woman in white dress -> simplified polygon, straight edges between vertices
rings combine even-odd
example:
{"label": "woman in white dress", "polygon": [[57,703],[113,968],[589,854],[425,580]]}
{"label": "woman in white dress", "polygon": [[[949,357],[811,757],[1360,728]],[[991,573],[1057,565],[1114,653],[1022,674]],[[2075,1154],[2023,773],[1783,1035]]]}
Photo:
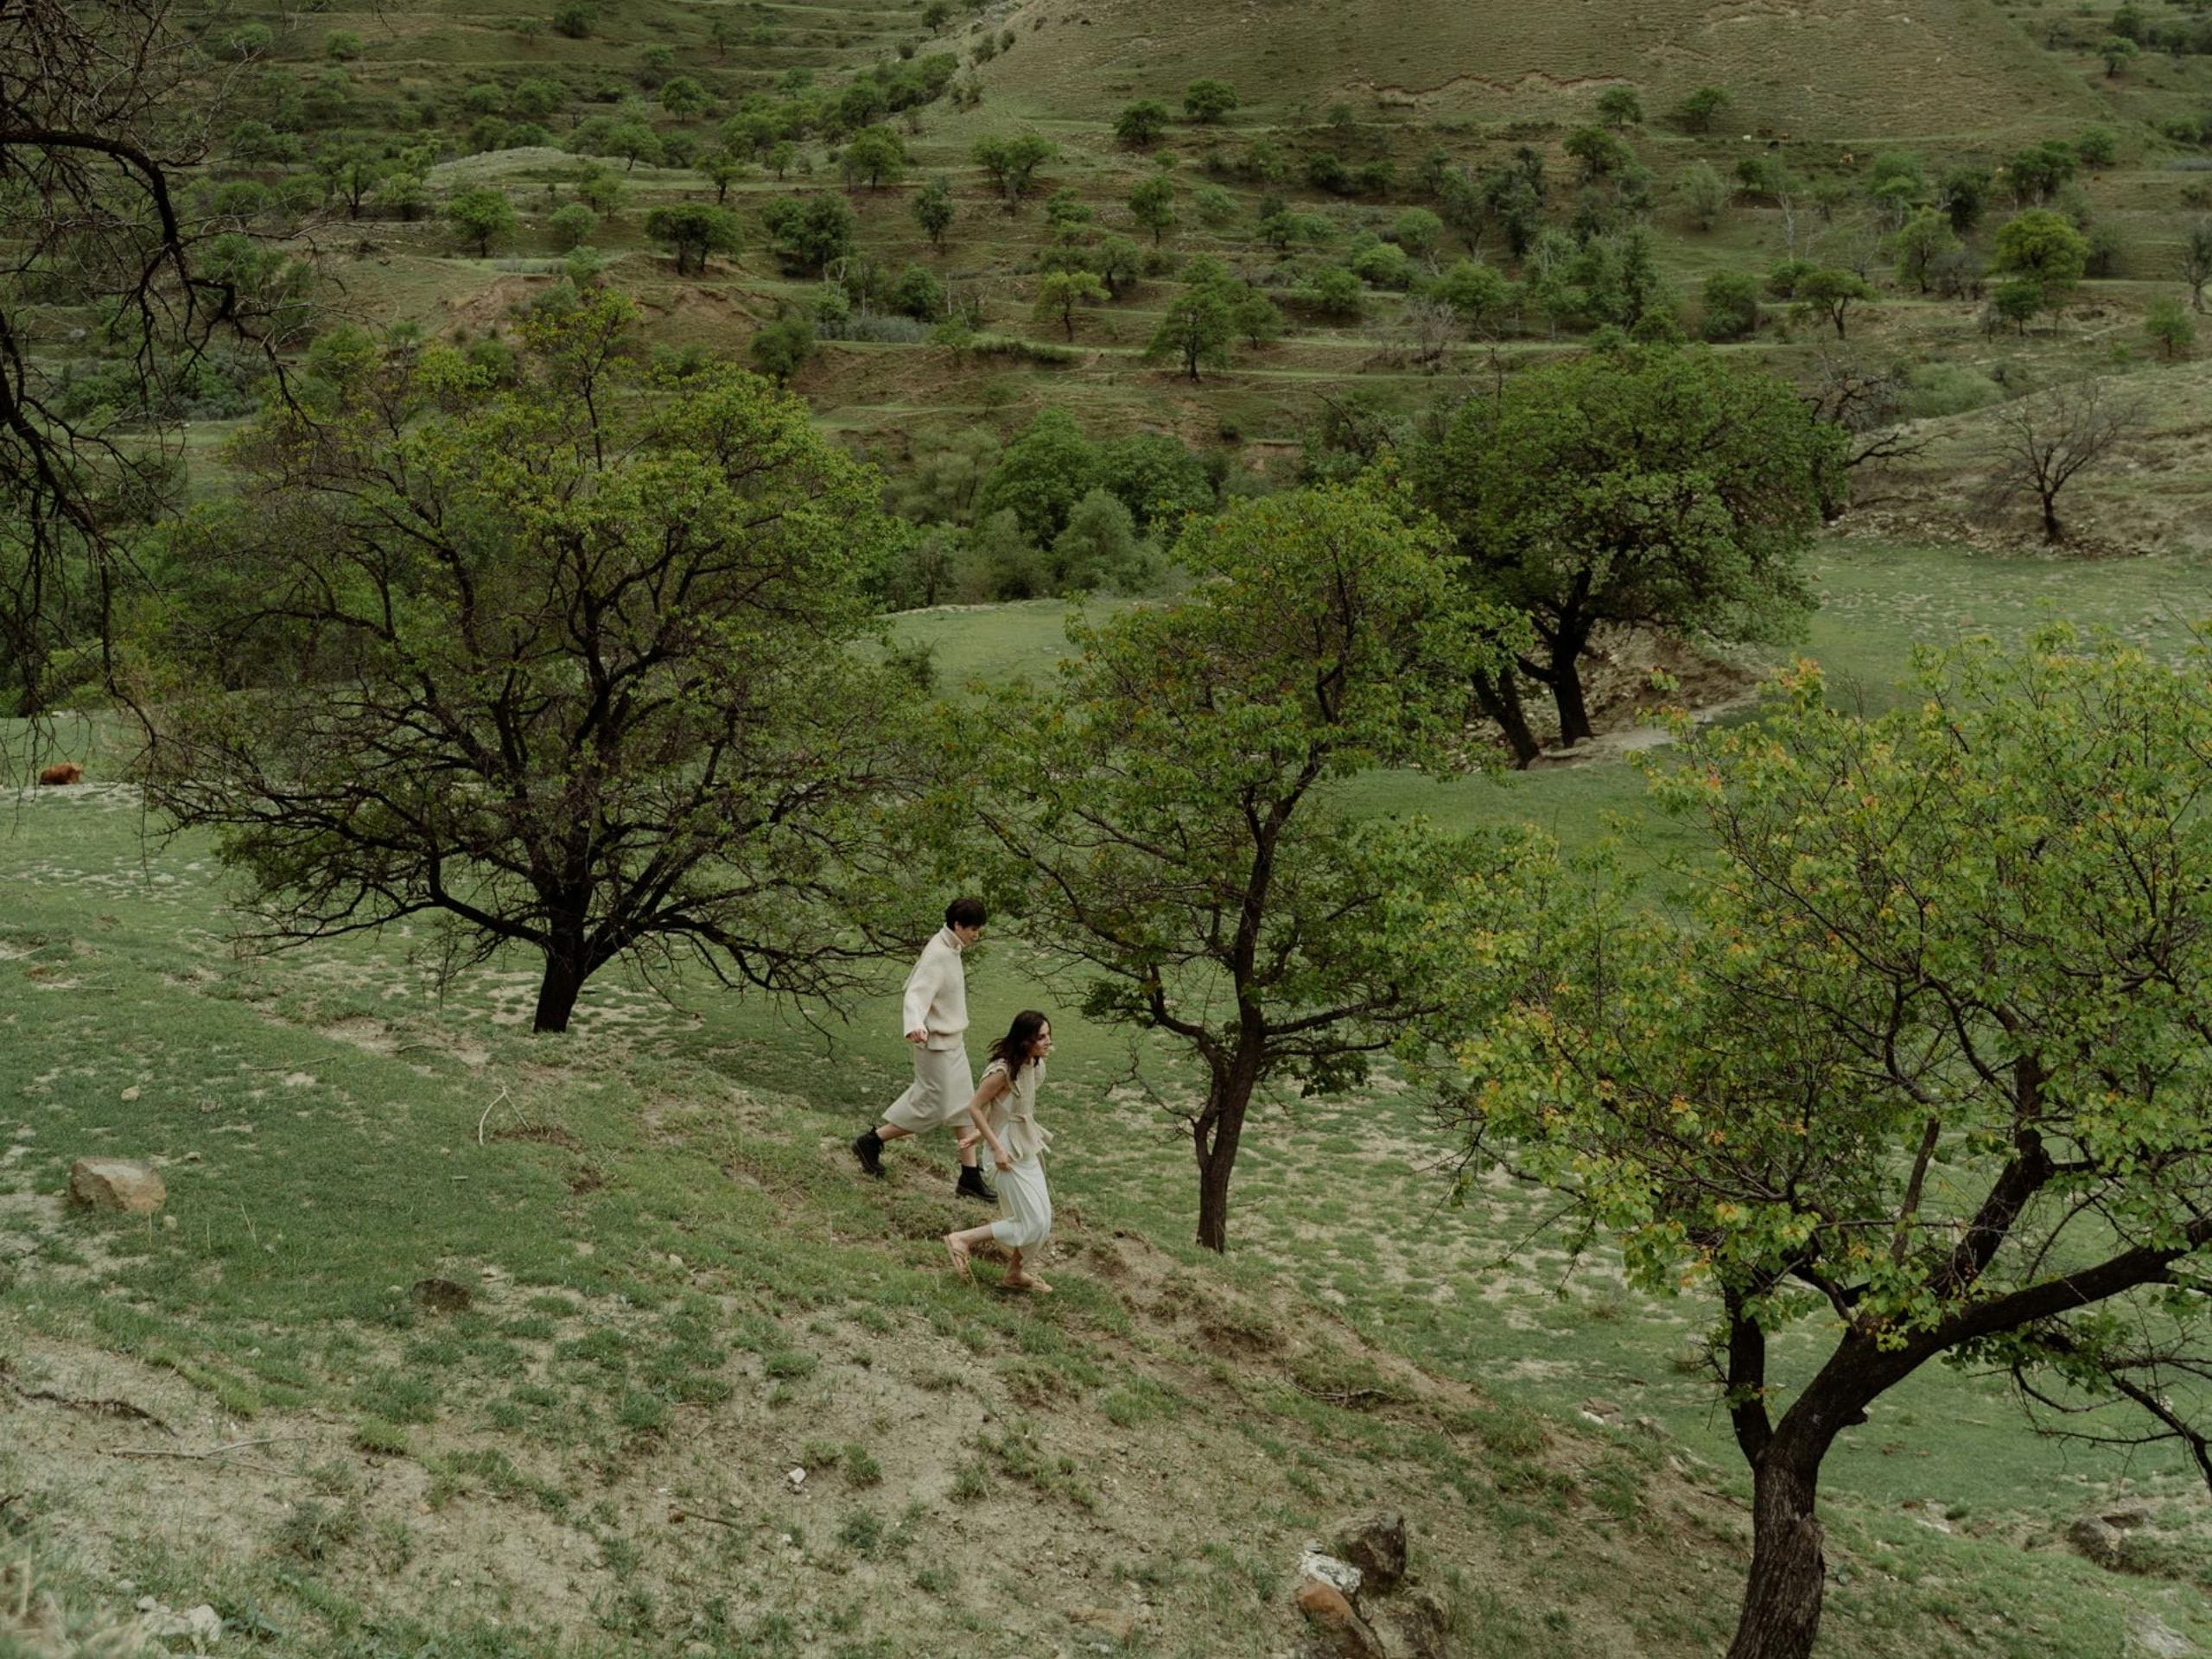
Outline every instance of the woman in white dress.
{"label": "woman in white dress", "polygon": [[960,1275],[969,1278],[971,1248],[989,1239],[1011,1251],[1011,1269],[1002,1281],[1006,1287],[1046,1294],[1052,1287],[1025,1268],[1024,1251],[1033,1253],[1049,1234],[1052,1211],[1041,1157],[1051,1136],[1034,1119],[1036,1096],[1052,1043],[1049,1021],[1043,1013],[1029,1009],[1016,1015],[1007,1033],[991,1046],[990,1057],[969,1106],[969,1118],[991,1149],[1000,1176],[997,1195],[1002,1215],[994,1223],[944,1236],[944,1243]]}

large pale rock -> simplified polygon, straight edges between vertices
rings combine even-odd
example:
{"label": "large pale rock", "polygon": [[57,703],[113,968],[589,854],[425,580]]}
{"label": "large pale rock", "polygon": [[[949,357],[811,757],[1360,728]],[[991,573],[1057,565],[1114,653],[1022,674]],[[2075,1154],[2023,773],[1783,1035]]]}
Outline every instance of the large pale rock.
{"label": "large pale rock", "polygon": [[1377,1636],[1336,1587],[1319,1579],[1307,1579],[1300,1584],[1295,1599],[1315,1637],[1335,1659],[1388,1659],[1387,1651]]}
{"label": "large pale rock", "polygon": [[133,1160],[100,1159],[78,1159],[72,1166],[68,1191],[73,1202],[99,1209],[144,1215],[159,1211],[166,1200],[166,1186],[161,1176],[150,1165]]}
{"label": "large pale rock", "polygon": [[1315,1580],[1331,1586],[1349,1600],[1356,1603],[1361,1592],[1363,1577],[1359,1568],[1344,1560],[1324,1553],[1316,1547],[1309,1545],[1302,1553],[1296,1570],[1300,1580]]}
{"label": "large pale rock", "polygon": [[1337,1538],[1335,1553],[1360,1571],[1362,1586],[1372,1594],[1388,1592],[1404,1578],[1408,1562],[1406,1521],[1401,1512],[1385,1510],[1363,1516],[1344,1525]]}

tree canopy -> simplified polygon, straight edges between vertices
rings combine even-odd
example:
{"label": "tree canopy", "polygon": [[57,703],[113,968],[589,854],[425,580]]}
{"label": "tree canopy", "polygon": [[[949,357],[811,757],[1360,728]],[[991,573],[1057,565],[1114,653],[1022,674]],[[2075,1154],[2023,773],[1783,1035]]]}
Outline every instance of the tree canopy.
{"label": "tree canopy", "polygon": [[906,683],[845,651],[868,620],[864,583],[893,542],[874,477],[813,433],[804,406],[742,373],[710,368],[667,385],[640,385],[625,367],[629,304],[605,292],[531,322],[512,386],[442,346],[356,357],[302,409],[275,407],[241,442],[239,492],[182,531],[179,557],[198,575],[150,650],[175,671],[156,708],[151,798],[177,823],[216,830],[222,859],[247,879],[268,940],[321,939],[418,917],[436,923],[448,968],[518,946],[543,957],[536,1028],[563,1031],[582,987],[608,962],[695,957],[724,978],[783,995],[835,997],[858,981],[860,944],[839,901],[864,884],[893,774],[887,755]]}
{"label": "tree canopy", "polygon": [[1001,690],[980,719],[969,713],[958,802],[988,838],[982,871],[994,900],[1047,960],[1085,983],[1088,1014],[1160,1034],[1196,1056],[1207,1083],[1185,1116],[1200,1174],[1198,1242],[1225,1249],[1230,1172],[1255,1093],[1283,1078],[1323,1093],[1356,1085],[1371,1057],[1429,1040],[1471,943],[1497,927],[1484,872],[1509,866],[1508,839],[1452,836],[1414,822],[1360,820],[1338,798],[1343,783],[1373,766],[1452,767],[1468,675],[1495,626],[1455,579],[1445,537],[1397,501],[1364,486],[1325,487],[1241,503],[1185,533],[1176,556],[1199,580],[1184,600],[1070,627],[1076,652],[1049,688]]}
{"label": "tree canopy", "polygon": [[[1630,1277],[1662,1294],[1695,1294],[1713,1306],[1714,1377],[1754,1481],[1754,1547],[1736,1659],[1799,1659],[1812,1650],[1824,1586],[1817,1484],[1823,1457],[1884,1393],[1935,1358],[2007,1367],[2044,1409],[2113,1401],[2143,1408],[2146,1431],[2181,1438],[2212,1481],[2196,1395],[2172,1386],[2202,1372],[2212,1141],[2212,819],[2201,810],[2212,742],[2212,674],[2201,650],[2183,672],[2133,648],[2050,629],[2012,652],[1974,641],[1923,669],[1906,706],[1873,721],[1835,711],[1808,665],[1789,675],[1761,723],[1704,736],[1658,775],[1661,801],[1703,824],[1717,850],[1693,875],[1688,913],[1644,902],[1622,878],[1557,893],[1513,1007],[1473,1007],[1457,1113],[1474,1156],[1551,1186],[1621,1247]],[[1790,1327],[1804,1328],[1804,1350],[1774,1344]]]}
{"label": "tree canopy", "polygon": [[[1414,461],[1422,496],[1452,531],[1476,589],[1530,622],[1537,649],[1517,658],[1519,670],[1553,692],[1563,743],[1575,743],[1592,734],[1579,665],[1600,626],[1638,623],[1735,639],[1789,638],[1809,605],[1796,563],[1820,520],[1820,503],[1837,461],[1837,443],[1789,386],[1758,371],[1733,368],[1704,348],[1624,346],[1511,374],[1493,395],[1471,399]],[[1511,732],[1514,709],[1493,706]]]}

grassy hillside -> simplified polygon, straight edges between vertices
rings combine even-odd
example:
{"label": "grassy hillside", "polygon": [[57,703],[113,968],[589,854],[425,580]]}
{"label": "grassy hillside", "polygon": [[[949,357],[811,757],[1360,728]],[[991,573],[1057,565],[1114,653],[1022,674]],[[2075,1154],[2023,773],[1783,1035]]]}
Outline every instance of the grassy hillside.
{"label": "grassy hillside", "polygon": [[1539,7],[1471,6],[1442,0],[1251,1],[1196,9],[1164,0],[1028,0],[1014,16],[1025,45],[986,72],[987,84],[1038,115],[1109,114],[1117,97],[1179,95],[1189,79],[1212,75],[1239,85],[1261,118],[1280,120],[1350,97],[1433,121],[1580,122],[1605,86],[1635,84],[1657,110],[1708,84],[1731,89],[1739,129],[1846,140],[1990,139],[2069,131],[2097,113],[2094,99],[1987,0],[1951,0],[1879,11],[1845,0],[1736,6],[1671,0],[1630,7],[1593,0]]}
{"label": "grassy hillside", "polygon": [[[1060,1218],[1044,1303],[951,1281],[935,1237],[958,1220],[943,1146],[895,1149],[887,1188],[861,1180],[842,1143],[898,1087],[902,1058],[887,1000],[817,1033],[699,982],[594,982],[566,1039],[526,1036],[531,964],[510,959],[437,991],[404,933],[257,962],[231,953],[222,879],[200,840],[150,845],[96,727],[61,732],[94,781],[18,798],[0,852],[13,903],[0,929],[0,1022],[16,1066],[0,1175],[0,1529],[55,1607],[0,1621],[0,1641],[66,1653],[65,1624],[129,1618],[140,1596],[224,1617],[225,1651],[746,1656],[1276,1655],[1296,1638],[1287,1593],[1298,1548],[1348,1512],[1384,1503],[1412,1518],[1419,1575],[1459,1656],[1707,1654],[1729,1628],[1745,1545],[1744,1483],[1698,1371],[1691,1308],[1631,1294],[1602,1254],[1573,1275],[1540,1205],[1497,1187],[1446,1208],[1440,1142],[1417,1094],[1387,1084],[1346,1102],[1274,1102],[1248,1137],[1226,1261],[1192,1249],[1189,1155],[1128,1066],[1169,1101],[1185,1084],[1173,1062],[1071,1016],[1071,988],[1039,983],[1017,941],[996,940],[976,967],[976,1004],[1063,1010],[1049,1099]],[[1917,1379],[1840,1444],[1826,1491],[1834,1536],[1827,1655],[2133,1656],[2156,1642],[2212,1642],[2202,1491],[2169,1459],[2097,1458],[2030,1440],[1993,1382],[1944,1371]],[[1878,702],[1914,641],[2033,621],[2039,602],[2171,640],[2159,593],[2203,582],[2200,565],[2097,567],[1847,543],[1822,556],[1815,651]],[[1376,810],[1534,817],[1583,839],[1611,812],[1647,856],[1682,842],[1649,823],[1628,768],[1604,763],[1494,785],[1369,785]],[[901,624],[951,677],[1039,670],[1058,648],[1052,607],[927,612]],[[86,1220],[60,1203],[69,1160],[90,1153],[156,1158],[170,1187],[161,1223]],[[2090,1567],[2064,1545],[2071,1517],[2121,1499],[2147,1509],[2125,1575]],[[463,1287],[469,1306],[438,1312],[416,1287],[434,1277]]]}

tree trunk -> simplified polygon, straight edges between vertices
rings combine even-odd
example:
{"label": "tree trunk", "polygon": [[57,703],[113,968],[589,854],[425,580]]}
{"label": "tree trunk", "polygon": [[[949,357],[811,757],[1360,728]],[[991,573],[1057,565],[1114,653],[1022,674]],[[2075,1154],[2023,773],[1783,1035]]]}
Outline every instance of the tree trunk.
{"label": "tree trunk", "polygon": [[531,1027],[535,1033],[566,1033],[573,1010],[588,973],[581,948],[557,946],[546,949],[544,969]]}
{"label": "tree trunk", "polygon": [[1529,725],[1521,699],[1517,681],[1510,664],[1495,674],[1477,673],[1471,680],[1476,696],[1485,715],[1499,726],[1513,753],[1516,768],[1526,769],[1541,749]]}
{"label": "tree trunk", "polygon": [[1200,1196],[1197,1242],[1203,1247],[1225,1254],[1229,1188],[1243,1121],[1257,1078],[1256,1056],[1240,1054],[1225,1071],[1217,1071],[1211,1083],[1208,1103],[1195,1128],[1194,1147],[1199,1172]]}
{"label": "tree trunk", "polygon": [[2047,543],[2056,543],[2063,540],[2063,531],[2055,511],[2055,497],[2046,493],[2041,497],[2044,535]]}
{"label": "tree trunk", "polygon": [[1754,1546],[1745,1600],[1728,1659],[1807,1659],[1813,1650],[1821,1611],[1824,1586],[1823,1531],[1815,1512],[1817,1478],[1824,1445],[1807,1445],[1799,1438],[1777,1436],[1755,1465]]}
{"label": "tree trunk", "polygon": [[1550,683],[1560,721],[1560,744],[1569,748],[1591,738],[1593,734],[1579,671],[1579,652],[1569,653],[1563,649],[1554,658],[1553,676]]}

